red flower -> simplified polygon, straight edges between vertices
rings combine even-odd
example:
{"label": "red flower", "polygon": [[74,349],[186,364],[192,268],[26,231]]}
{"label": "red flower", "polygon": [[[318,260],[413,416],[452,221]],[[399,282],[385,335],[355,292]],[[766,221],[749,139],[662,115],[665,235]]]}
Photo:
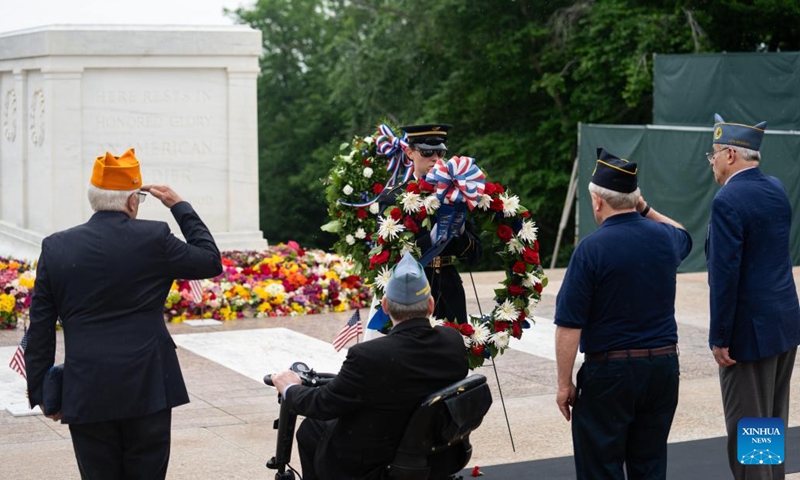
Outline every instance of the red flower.
{"label": "red flower", "polygon": [[497,194],[501,194],[505,192],[505,190],[503,186],[501,184],[497,183],[493,185],[495,186],[495,191]]}
{"label": "red flower", "polygon": [[525,273],[526,269],[526,266],[524,262],[520,261],[516,261],[513,266],[512,269],[514,273],[516,273],[520,274]]}
{"label": "red flower", "polygon": [[370,159],[369,158],[362,160],[362,164],[365,166],[369,166],[371,163]]}
{"label": "red flower", "polygon": [[427,211],[425,207],[426,206],[422,206],[416,216],[416,219],[420,221],[424,220],[425,219],[427,215]]}
{"label": "red flower", "polygon": [[543,287],[541,283],[537,283],[534,285],[534,289],[539,293],[541,293],[543,289]]}
{"label": "red flower", "polygon": [[473,477],[483,476],[483,472],[480,471],[479,466],[476,465],[472,470],[470,475]]}
{"label": "red flower", "polygon": [[337,218],[341,218],[343,213],[342,211],[338,211],[337,214]]}
{"label": "red flower", "polygon": [[423,179],[419,181],[419,187],[421,191],[428,192],[432,192],[435,190],[434,185],[427,182],[427,181]]}
{"label": "red flower", "polygon": [[484,345],[476,345],[471,348],[471,353],[476,356],[482,356],[484,352]]}
{"label": "red flower", "polygon": [[403,221],[403,223],[407,230],[411,231],[413,233],[418,233],[419,229],[417,225],[414,221],[411,216],[406,216]]}
{"label": "red flower", "polygon": [[500,239],[505,243],[509,242],[513,236],[514,232],[510,226],[504,224],[500,224],[497,229],[497,233]]}
{"label": "red flower", "polygon": [[523,296],[527,293],[525,288],[518,285],[510,285],[508,288],[509,293],[513,296]]}
{"label": "red flower", "polygon": [[383,185],[379,183],[375,183],[372,188],[372,189],[375,194],[379,194],[384,190],[384,186]]}
{"label": "red flower", "polygon": [[521,339],[522,329],[519,321],[516,321],[512,323],[512,335],[514,338]]}
{"label": "red flower", "polygon": [[402,216],[402,212],[399,208],[395,207],[390,211],[390,215],[392,219],[396,221],[400,220]]}
{"label": "red flower", "polygon": [[460,325],[459,329],[462,334],[462,335],[469,336],[474,335],[475,331],[471,324],[467,323]]}
{"label": "red flower", "polygon": [[379,236],[377,241],[379,245],[386,245],[387,242],[381,237]]}
{"label": "red flower", "polygon": [[357,218],[362,219],[366,219],[367,217],[367,211],[363,208],[358,208],[356,214]]}
{"label": "red flower", "polygon": [[370,258],[370,269],[374,269],[376,265],[384,264],[389,260],[390,254],[389,250],[385,250],[378,254],[377,254]]}
{"label": "red flower", "polygon": [[523,218],[527,218],[531,217],[531,215],[529,211],[524,211],[520,213],[520,216]]}
{"label": "red flower", "polygon": [[457,323],[451,322],[443,322],[443,326],[453,328],[460,331],[459,325]]}
{"label": "red flower", "polygon": [[508,322],[502,321],[499,321],[495,322],[494,327],[496,332],[502,332],[507,330],[509,325],[508,326]]}
{"label": "red flower", "polygon": [[529,247],[524,247],[523,254],[523,260],[527,263],[536,265],[540,264],[540,258],[538,253],[533,249]]}
{"label": "red flower", "polygon": [[534,240],[533,250],[536,252],[539,252],[539,244],[538,240]]}
{"label": "red flower", "polygon": [[486,183],[484,189],[484,194],[489,195],[493,195],[496,191],[495,184],[491,183]]}
{"label": "red flower", "polygon": [[418,183],[414,182],[409,182],[407,186],[406,191],[412,193],[420,193],[420,187]]}
{"label": "red flower", "polygon": [[501,212],[503,209],[503,201],[498,197],[492,199],[490,205],[490,209],[497,212]]}

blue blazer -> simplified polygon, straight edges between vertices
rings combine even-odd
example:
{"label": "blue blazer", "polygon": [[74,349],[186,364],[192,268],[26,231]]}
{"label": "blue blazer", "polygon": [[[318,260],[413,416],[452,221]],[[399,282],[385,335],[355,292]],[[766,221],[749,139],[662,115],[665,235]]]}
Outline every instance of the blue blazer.
{"label": "blue blazer", "polygon": [[736,174],[714,197],[706,245],[711,315],[709,338],[710,346],[729,347],[732,359],[739,361],[754,361],[782,353],[800,344],[800,307],[793,278],[789,244],[792,215],[790,204],[783,185],[777,178],[763,174],[760,169],[754,168]]}

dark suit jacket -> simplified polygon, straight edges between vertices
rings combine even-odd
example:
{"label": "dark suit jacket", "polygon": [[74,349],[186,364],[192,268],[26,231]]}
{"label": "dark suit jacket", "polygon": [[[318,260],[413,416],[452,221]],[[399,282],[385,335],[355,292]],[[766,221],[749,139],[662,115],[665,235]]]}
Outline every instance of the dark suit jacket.
{"label": "dark suit jacket", "polygon": [[301,415],[320,420],[338,419],[330,435],[324,439],[317,453],[317,472],[321,478],[336,479],[357,478],[391,462],[411,414],[425,398],[434,392],[464,378],[467,373],[468,365],[461,333],[449,327],[431,327],[428,319],[413,319],[399,323],[386,336],[356,345],[349,349],[347,357],[337,377],[328,385],[318,388],[294,386],[286,391],[286,400],[291,408]]}
{"label": "dark suit jacket", "polygon": [[740,361],[751,361],[763,359],[786,351],[800,344],[800,308],[793,278],[789,244],[792,216],[791,207],[784,188],[778,179],[763,174],[760,169],[756,168],[735,174],[713,199],[706,251],[709,275],[711,314],[709,341],[712,346],[729,347],[731,358]]}
{"label": "dark suit jacket", "polygon": [[29,398],[32,407],[42,402],[42,382],[45,372],[54,364],[56,319],[60,318],[64,327],[65,349],[62,414],[63,423],[87,423],[142,416],[189,402],[173,342],[165,326],[163,310],[166,297],[174,278],[200,279],[221,274],[220,253],[209,230],[186,201],[172,206],[172,212],[188,244],[173,237],[167,223],[133,219],[121,212],[102,211],[95,213],[87,223],[51,235],[43,241],[30,311],[31,318],[25,355]]}

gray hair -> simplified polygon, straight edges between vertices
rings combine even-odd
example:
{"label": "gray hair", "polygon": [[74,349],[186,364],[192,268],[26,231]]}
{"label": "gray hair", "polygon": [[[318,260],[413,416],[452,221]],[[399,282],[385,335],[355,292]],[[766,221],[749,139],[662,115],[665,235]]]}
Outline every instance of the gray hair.
{"label": "gray hair", "polygon": [[87,193],[90,205],[95,212],[102,211],[119,211],[123,212],[127,211],[127,201],[131,194],[137,193],[140,189],[128,190],[108,190],[102,189],[90,184]]}
{"label": "gray hair", "polygon": [[590,182],[589,185],[589,191],[599,196],[605,200],[612,209],[617,210],[621,210],[635,208],[641,195],[638,186],[635,191],[628,193],[623,193],[615,191],[602,187]]}
{"label": "gray hair", "polygon": [[391,318],[398,322],[404,321],[414,318],[428,318],[428,313],[429,297],[422,301],[407,305],[396,302],[386,297],[386,308]]}
{"label": "gray hair", "polygon": [[738,153],[742,157],[747,161],[759,161],[761,160],[760,156],[760,152],[755,150],[749,149],[743,147],[731,145],[727,145],[727,147],[732,149]]}

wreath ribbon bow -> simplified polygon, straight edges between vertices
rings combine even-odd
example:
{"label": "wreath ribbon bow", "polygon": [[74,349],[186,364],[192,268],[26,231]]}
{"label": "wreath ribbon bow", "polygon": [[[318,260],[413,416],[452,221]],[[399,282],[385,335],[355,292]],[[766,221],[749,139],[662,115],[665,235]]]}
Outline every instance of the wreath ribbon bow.
{"label": "wreath ribbon bow", "polygon": [[455,156],[448,160],[439,159],[436,164],[427,174],[426,181],[436,186],[436,195],[442,204],[449,204],[466,203],[471,211],[476,207],[479,200],[479,196],[483,195],[485,187],[485,174],[475,163],[474,158],[464,156],[460,157]]}
{"label": "wreath ribbon bow", "polygon": [[403,147],[408,147],[407,134],[403,133],[401,137],[396,136],[392,129],[387,124],[381,124],[378,128],[380,135],[376,140],[376,151],[381,155],[386,156],[389,160],[387,164],[387,171],[391,172],[390,178],[386,186],[388,188],[394,185],[401,167],[405,168],[403,181],[405,182],[410,176],[413,171],[411,167],[414,163],[404,154]]}

